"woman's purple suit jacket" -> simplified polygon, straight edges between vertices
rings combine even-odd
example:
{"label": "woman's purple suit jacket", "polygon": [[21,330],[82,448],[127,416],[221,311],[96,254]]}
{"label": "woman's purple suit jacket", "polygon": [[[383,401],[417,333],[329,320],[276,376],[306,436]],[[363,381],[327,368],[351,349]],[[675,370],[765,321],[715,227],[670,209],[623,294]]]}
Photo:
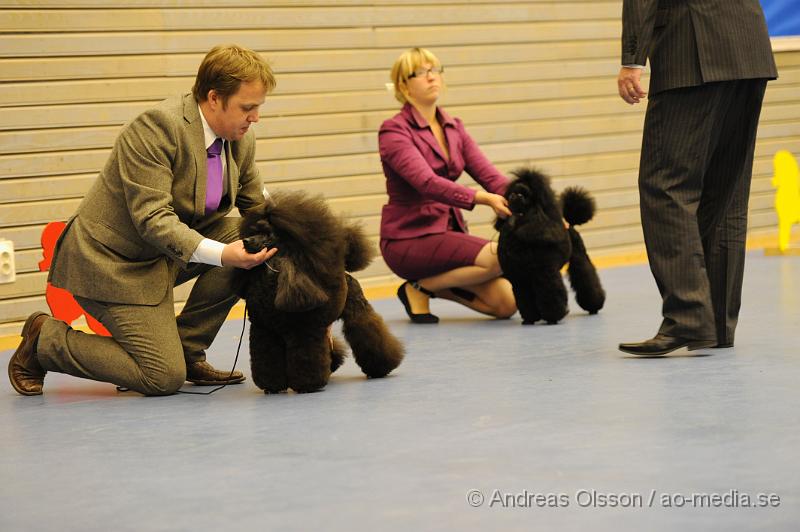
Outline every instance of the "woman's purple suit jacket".
{"label": "woman's purple suit jacket", "polygon": [[379,132],[379,148],[389,200],[382,210],[380,235],[382,239],[402,239],[447,232],[451,211],[458,230],[468,232],[460,208],[471,210],[474,206],[475,190],[454,182],[465,171],[488,192],[503,194],[509,180],[492,165],[466,131],[461,121],[448,115],[441,108],[437,109],[437,117],[446,135],[450,156],[449,162],[445,157],[428,123],[414,107],[406,103],[398,114],[383,123]]}

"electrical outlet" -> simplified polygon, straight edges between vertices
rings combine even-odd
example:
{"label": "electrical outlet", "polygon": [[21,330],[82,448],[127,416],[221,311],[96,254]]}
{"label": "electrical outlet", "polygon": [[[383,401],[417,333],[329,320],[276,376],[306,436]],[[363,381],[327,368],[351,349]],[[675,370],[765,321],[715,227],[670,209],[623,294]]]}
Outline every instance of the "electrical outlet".
{"label": "electrical outlet", "polygon": [[0,239],[0,284],[15,282],[15,267],[13,242],[5,239]]}

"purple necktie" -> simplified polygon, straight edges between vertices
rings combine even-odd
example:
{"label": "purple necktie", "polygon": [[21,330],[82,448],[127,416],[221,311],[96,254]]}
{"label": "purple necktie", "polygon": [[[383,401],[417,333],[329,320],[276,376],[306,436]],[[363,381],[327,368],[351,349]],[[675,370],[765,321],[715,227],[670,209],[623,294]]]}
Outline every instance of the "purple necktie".
{"label": "purple necktie", "polygon": [[206,215],[216,210],[219,206],[222,194],[222,166],[221,155],[223,143],[222,139],[217,138],[207,150],[207,185],[205,207]]}

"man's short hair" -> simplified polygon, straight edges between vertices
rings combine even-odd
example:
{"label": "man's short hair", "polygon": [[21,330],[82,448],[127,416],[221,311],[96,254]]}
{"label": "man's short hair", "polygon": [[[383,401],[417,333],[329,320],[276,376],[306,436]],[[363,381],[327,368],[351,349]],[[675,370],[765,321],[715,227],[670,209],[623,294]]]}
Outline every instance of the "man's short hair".
{"label": "man's short hair", "polygon": [[195,100],[199,103],[207,100],[209,91],[213,90],[222,97],[223,105],[227,104],[227,99],[238,91],[241,82],[261,81],[268,93],[272,91],[276,85],[275,77],[270,66],[260,55],[253,51],[236,45],[217,45],[210,50],[203,60],[198,70],[196,80],[192,90]]}

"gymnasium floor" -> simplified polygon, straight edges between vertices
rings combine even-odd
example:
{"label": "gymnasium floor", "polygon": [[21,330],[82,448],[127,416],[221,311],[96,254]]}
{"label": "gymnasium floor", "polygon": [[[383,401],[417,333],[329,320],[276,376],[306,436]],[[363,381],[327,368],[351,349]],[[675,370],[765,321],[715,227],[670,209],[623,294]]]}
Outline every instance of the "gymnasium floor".
{"label": "gymnasium floor", "polygon": [[[54,374],[47,375],[44,397],[17,396],[4,377],[0,383],[0,531],[54,531],[331,530],[335,531],[510,530],[676,531],[797,530],[800,514],[800,257],[764,257],[760,251],[748,255],[743,309],[735,349],[682,352],[661,359],[636,359],[616,351],[616,343],[651,337],[659,322],[659,299],[646,265],[601,270],[609,299],[599,316],[586,316],[572,303],[573,312],[558,326],[521,326],[518,316],[504,322],[482,318],[448,302],[434,301],[433,310],[444,320],[437,326],[410,325],[396,299],[373,302],[408,348],[406,362],[388,379],[366,381],[350,359],[321,394],[264,396],[250,381],[207,396],[181,395],[156,399],[116,392],[114,387]],[[209,359],[220,368],[232,365],[242,321],[229,321],[210,351]],[[743,507],[747,497],[768,507]],[[5,366],[12,351],[2,351],[0,361]],[[246,352],[238,365],[248,371]]]}

